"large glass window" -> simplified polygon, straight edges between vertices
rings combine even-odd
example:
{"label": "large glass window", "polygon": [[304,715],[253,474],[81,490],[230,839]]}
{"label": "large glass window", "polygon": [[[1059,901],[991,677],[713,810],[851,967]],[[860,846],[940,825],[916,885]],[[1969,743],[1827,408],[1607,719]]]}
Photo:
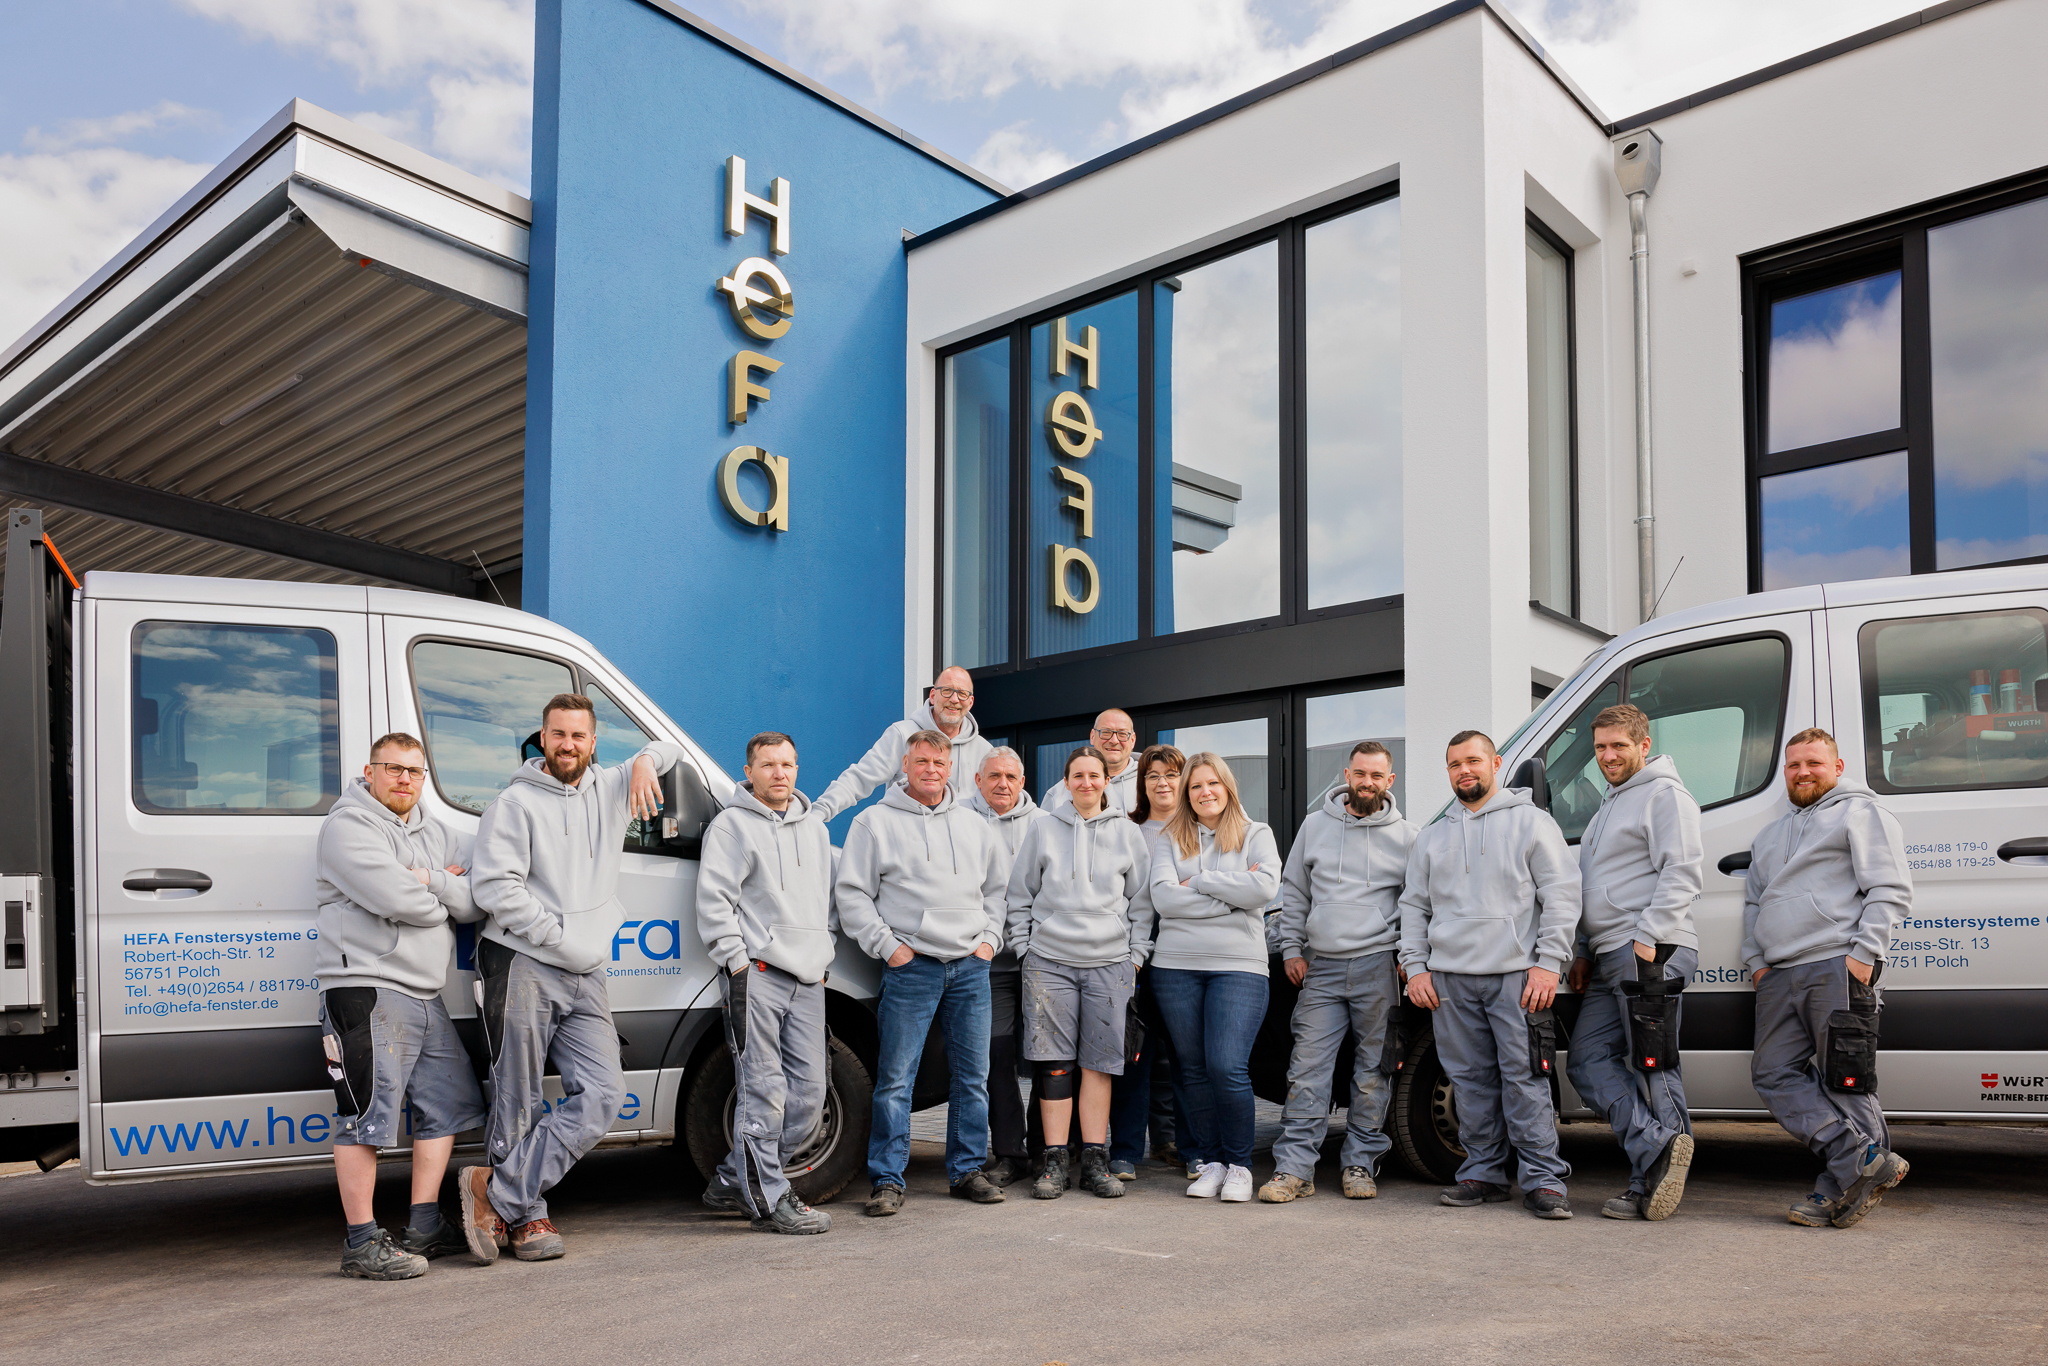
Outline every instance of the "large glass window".
{"label": "large glass window", "polygon": [[518,652],[440,641],[420,641],[411,650],[414,681],[432,775],[443,797],[458,808],[478,813],[508,784],[512,775],[526,759],[525,740],[540,729],[543,707],[554,695],[575,691],[572,669],[560,661]]}
{"label": "large glass window", "polygon": [[1765,477],[1761,482],[1762,588],[1770,589],[1855,579],[1903,575],[1910,572],[1907,455],[1902,451]]}
{"label": "large glass window", "polygon": [[1155,555],[1163,542],[1170,545],[1170,571],[1156,574],[1154,594],[1155,632],[1161,634],[1275,616],[1281,610],[1278,242],[1268,242],[1154,284],[1154,517],[1164,511],[1164,538],[1155,529]]}
{"label": "large glass window", "polygon": [[1406,814],[1405,763],[1405,690],[1399,686],[1307,698],[1306,703],[1306,781],[1302,789],[1307,795],[1306,811],[1318,810],[1327,794],[1344,786],[1343,774],[1354,744],[1374,739],[1387,747],[1396,777],[1393,791],[1397,806]]}
{"label": "large glass window", "polygon": [[1768,451],[1780,452],[1901,426],[1901,271],[1893,270],[1839,285],[1774,301],[1770,309]]}
{"label": "large glass window", "polygon": [[1250,718],[1159,729],[1157,743],[1173,745],[1190,757],[1201,752],[1212,752],[1224,760],[1237,784],[1242,805],[1252,820],[1270,822],[1270,795],[1273,765],[1269,742],[1269,722],[1265,717]]}
{"label": "large glass window", "polygon": [[1527,317],[1531,601],[1576,618],[1576,524],[1573,417],[1572,259],[1568,251],[1532,222],[1525,229]]}
{"label": "large glass window", "polygon": [[1005,338],[948,357],[944,363],[943,491],[944,495],[942,574],[946,588],[942,655],[948,663],[970,668],[1002,663],[1008,659],[1011,394],[1009,339]]}
{"label": "large glass window", "polygon": [[336,641],[326,630],[208,623],[143,622],[133,631],[133,800],[142,811],[181,814],[323,814],[341,793]]}
{"label": "large glass window", "polygon": [[1402,591],[1402,513],[1399,201],[1389,199],[1310,227],[1305,233],[1307,452],[1306,501],[1307,607],[1313,609],[1396,594]]}
{"label": "large glass window", "polygon": [[1935,506],[1936,568],[1948,569],[2048,555],[2048,199],[2039,199],[1927,231]]}
{"label": "large glass window", "polygon": [[2025,610],[1877,622],[1862,627],[1859,640],[1864,697],[1866,770],[1876,791],[1891,792],[2040,785],[2048,781],[2048,720],[2038,708],[2048,697],[2048,612]]}

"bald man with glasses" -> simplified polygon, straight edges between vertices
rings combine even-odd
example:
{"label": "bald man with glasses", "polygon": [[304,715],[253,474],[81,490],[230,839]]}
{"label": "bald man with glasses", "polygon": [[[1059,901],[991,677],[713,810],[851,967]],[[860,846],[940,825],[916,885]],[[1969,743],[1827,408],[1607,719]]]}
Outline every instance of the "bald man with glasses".
{"label": "bald man with glasses", "polygon": [[[1134,809],[1138,795],[1138,772],[1132,758],[1137,737],[1133,720],[1127,712],[1114,708],[1099,713],[1090,732],[1089,743],[1101,750],[1106,762],[1108,783],[1104,790],[1104,807],[1127,814]],[[1072,807],[1072,799],[1063,780],[1047,790],[1040,804],[1049,811]]]}
{"label": "bald man with glasses", "polygon": [[974,793],[974,777],[991,751],[991,744],[981,736],[971,712],[974,699],[972,678],[964,668],[956,665],[941,670],[923,702],[908,718],[892,723],[864,756],[835,779],[820,796],[813,809],[819,821],[828,822],[866,800],[879,786],[903,782],[903,762],[909,738],[921,732],[935,731],[947,737],[951,745],[951,789],[956,800],[964,802]]}

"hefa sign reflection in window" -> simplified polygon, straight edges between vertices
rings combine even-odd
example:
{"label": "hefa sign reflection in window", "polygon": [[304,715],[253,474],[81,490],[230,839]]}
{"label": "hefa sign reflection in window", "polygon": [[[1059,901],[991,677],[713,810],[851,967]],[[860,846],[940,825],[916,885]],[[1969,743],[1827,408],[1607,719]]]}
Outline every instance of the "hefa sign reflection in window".
{"label": "hefa sign reflection in window", "polygon": [[[1046,434],[1056,462],[1085,460],[1103,438],[1087,399],[1076,389],[1058,392],[1048,403],[1045,419]],[[1054,542],[1049,546],[1051,607],[1082,615],[1093,611],[1101,597],[1100,573],[1093,559],[1083,549]],[[1067,378],[1070,360],[1080,362],[1080,389],[1091,390],[1099,388],[1100,339],[1096,326],[1086,326],[1078,343],[1070,337],[1066,317],[1053,321],[1049,353],[1052,378]],[[1053,476],[1075,490],[1062,499],[1062,505],[1078,514],[1077,539],[1084,540],[1094,537],[1094,491],[1090,478],[1065,464],[1055,462]],[[1085,591],[1077,598],[1070,589],[1070,573],[1086,581]]]}
{"label": "hefa sign reflection in window", "polygon": [[[717,485],[722,503],[742,524],[789,530],[789,462],[756,445],[740,445],[726,454],[718,468]],[[794,321],[793,287],[781,269],[765,257],[748,257],[717,283],[737,324],[751,337],[767,343],[785,336]],[[770,250],[772,256],[787,256],[791,249],[791,184],[786,178],[773,178],[766,200],[745,190],[746,164],[742,157],[727,157],[724,229],[728,237],[744,236],[749,212],[765,218],[771,227]],[[726,397],[728,422],[735,426],[748,423],[753,401],[767,402],[773,397],[767,384],[754,382],[755,372],[772,377],[784,364],[759,351],[741,349],[729,360]],[[767,476],[770,493],[768,508],[759,511],[747,503],[737,483],[742,466],[752,463]]]}

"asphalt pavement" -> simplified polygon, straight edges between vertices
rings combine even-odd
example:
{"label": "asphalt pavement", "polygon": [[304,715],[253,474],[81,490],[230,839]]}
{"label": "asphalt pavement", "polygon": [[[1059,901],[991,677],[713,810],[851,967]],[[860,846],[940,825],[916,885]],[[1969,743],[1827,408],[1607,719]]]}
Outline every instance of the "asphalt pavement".
{"label": "asphalt pavement", "polygon": [[[1782,1211],[1809,1187],[1812,1159],[1770,1125],[1702,1124],[1699,1159],[1680,1214],[1663,1224],[1603,1220],[1597,1209],[1627,1178],[1604,1126],[1565,1127],[1577,1219],[1539,1222],[1515,1204],[1456,1211],[1436,1204],[1436,1190],[1390,1165],[1376,1201],[1346,1201],[1337,1192],[1334,1136],[1313,1199],[1287,1206],[1192,1201],[1177,1171],[1149,1163],[1121,1201],[1073,1194],[985,1207],[947,1199],[938,1147],[916,1143],[905,1211],[887,1220],[862,1218],[857,1186],[829,1205],[836,1227],[821,1237],[777,1237],[703,1210],[669,1149],[607,1150],[587,1158],[551,1199],[569,1254],[557,1263],[439,1261],[417,1281],[374,1285],[336,1275],[342,1229],[329,1171],[91,1188],[74,1168],[0,1178],[0,1362],[192,1361],[702,1363],[1064,1363],[1525,1363],[1688,1362],[1987,1363],[2048,1361],[2048,1129],[1899,1126],[1894,1140],[1914,1171],[1859,1229],[1789,1226]],[[387,1167],[377,1197],[387,1223],[403,1222],[407,1167]]]}

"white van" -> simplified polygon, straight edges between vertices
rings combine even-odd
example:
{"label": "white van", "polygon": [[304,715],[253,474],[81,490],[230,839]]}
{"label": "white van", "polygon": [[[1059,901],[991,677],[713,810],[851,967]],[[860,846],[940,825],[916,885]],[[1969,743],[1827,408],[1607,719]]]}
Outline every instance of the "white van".
{"label": "white van", "polygon": [[[390,589],[93,572],[75,595],[42,559],[38,514],[17,509],[10,518],[0,671],[0,714],[23,731],[0,742],[0,875],[5,875],[5,966],[0,968],[0,1157],[59,1161],[75,1152],[93,1182],[138,1181],[327,1162],[337,1113],[316,1024],[314,850],[321,819],[383,732],[406,731],[424,739],[433,777],[421,803],[435,817],[472,836],[483,808],[536,746],[541,703],[558,692],[585,692],[597,705],[599,763],[620,763],[652,736],[682,744],[688,760],[669,776],[663,821],[633,826],[618,886],[627,911],[607,969],[629,1096],[607,1143],[680,1142],[706,1175],[728,1148],[733,1076],[719,1021],[716,971],[695,933],[694,894],[701,831],[733,783],[685,733],[587,642],[541,617],[485,603]],[[865,1165],[878,967],[844,944],[827,988],[833,1080],[819,1134],[790,1164],[807,1199],[825,1199]],[[472,927],[463,927],[444,998],[478,1059]]]}
{"label": "white van", "polygon": [[[1878,1099],[1895,1119],[2048,1121],[2048,710],[2048,564],[1775,590],[1660,617],[1603,646],[1500,747],[1510,786],[1530,788],[1575,844],[1605,790],[1592,753],[1591,719],[1604,707],[1627,701],[1649,714],[1655,752],[1670,755],[1701,807],[1706,869],[1697,911],[1701,964],[1685,993],[1681,1049],[1687,1095],[1695,1118],[1769,1118],[1749,1080],[1754,1014],[1750,977],[1740,960],[1744,883],[1753,837],[1787,808],[1780,765],[1785,737],[1816,725],[1836,735],[1848,777],[1867,783],[1902,824],[1914,881],[1913,916],[1895,933],[1885,975]],[[1459,1154],[1451,1092],[1427,1038],[1418,1041],[1397,1085],[1393,1129],[1402,1157],[1421,1174],[1451,1180]],[[1565,1083],[1563,1118],[1593,1117]],[[1577,999],[1560,997],[1560,1014],[1573,1018]]]}

